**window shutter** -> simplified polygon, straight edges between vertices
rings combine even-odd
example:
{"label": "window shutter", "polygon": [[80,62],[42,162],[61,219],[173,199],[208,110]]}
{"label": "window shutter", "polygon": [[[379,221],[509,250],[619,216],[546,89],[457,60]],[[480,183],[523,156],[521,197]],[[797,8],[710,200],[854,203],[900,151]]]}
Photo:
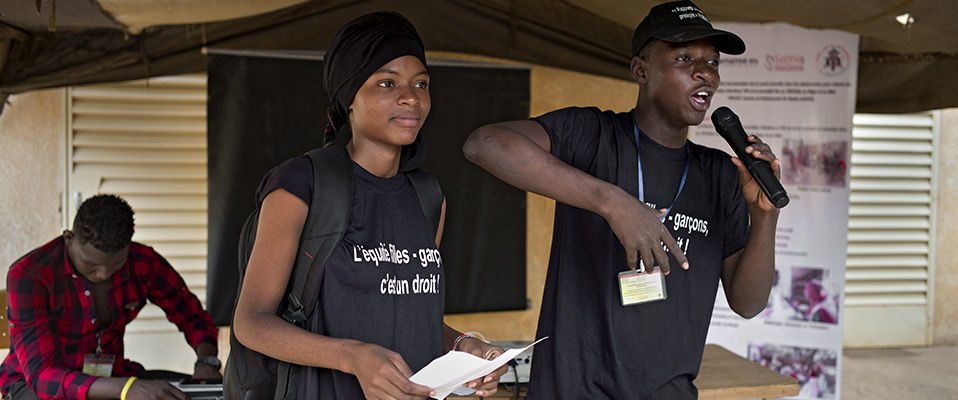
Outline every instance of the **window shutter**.
{"label": "window shutter", "polygon": [[[192,291],[205,303],[207,236],[206,75],[198,74],[70,88],[68,99],[68,189],[70,206],[68,220],[72,220],[79,202],[97,193],[113,193],[125,198],[135,210],[136,231],[133,240],[153,247],[171,263],[183,277]],[[128,333],[153,333],[176,332],[176,327],[167,321],[161,309],[150,303],[127,329]]]}
{"label": "window shutter", "polygon": [[918,345],[928,344],[930,335],[934,234],[937,114],[925,113],[906,115],[880,115],[858,114],[854,117],[851,169],[848,250],[846,275],[844,335],[846,347]]}

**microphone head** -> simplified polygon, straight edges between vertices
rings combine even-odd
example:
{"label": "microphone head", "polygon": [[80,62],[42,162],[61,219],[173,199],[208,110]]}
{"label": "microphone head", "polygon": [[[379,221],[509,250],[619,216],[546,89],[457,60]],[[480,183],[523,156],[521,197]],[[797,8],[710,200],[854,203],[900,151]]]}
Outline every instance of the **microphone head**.
{"label": "microphone head", "polygon": [[728,123],[733,122],[740,124],[738,116],[730,109],[727,107],[723,106],[714,110],[711,116],[711,119],[715,128],[721,133],[725,128]]}

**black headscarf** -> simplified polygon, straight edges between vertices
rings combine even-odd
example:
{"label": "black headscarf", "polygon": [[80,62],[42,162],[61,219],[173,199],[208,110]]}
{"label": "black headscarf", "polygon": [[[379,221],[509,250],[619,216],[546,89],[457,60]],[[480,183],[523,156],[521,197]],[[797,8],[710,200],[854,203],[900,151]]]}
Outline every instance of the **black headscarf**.
{"label": "black headscarf", "polygon": [[[400,14],[393,12],[374,12],[357,18],[344,25],[336,34],[324,57],[324,83],[331,103],[327,112],[328,123],[324,135],[324,146],[332,143],[337,133],[341,132],[348,122],[348,109],[361,86],[379,68],[397,58],[409,55],[417,57],[425,67],[426,62],[423,44],[414,26]],[[420,134],[414,143],[404,146],[399,170],[406,171],[417,168],[424,156]]]}

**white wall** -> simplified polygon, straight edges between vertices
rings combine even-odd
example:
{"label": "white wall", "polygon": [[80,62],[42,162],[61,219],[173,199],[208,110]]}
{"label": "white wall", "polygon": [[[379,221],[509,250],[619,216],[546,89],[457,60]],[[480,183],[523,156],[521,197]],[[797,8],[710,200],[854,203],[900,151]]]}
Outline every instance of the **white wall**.
{"label": "white wall", "polygon": [[936,235],[934,317],[933,344],[958,344],[958,246],[954,246],[958,238],[958,188],[958,108],[942,110],[938,162],[937,229]]}
{"label": "white wall", "polygon": [[25,253],[57,236],[63,228],[61,204],[62,192],[65,187],[66,89],[53,89],[12,96],[0,117],[0,272],[4,278],[0,286],[6,288],[6,273],[10,265]]}

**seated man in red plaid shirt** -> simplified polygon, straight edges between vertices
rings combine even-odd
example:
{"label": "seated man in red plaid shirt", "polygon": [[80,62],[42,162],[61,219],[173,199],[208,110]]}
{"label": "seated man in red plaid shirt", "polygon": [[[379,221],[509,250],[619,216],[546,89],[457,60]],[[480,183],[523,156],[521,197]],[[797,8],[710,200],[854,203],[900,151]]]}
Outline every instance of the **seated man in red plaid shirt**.
{"label": "seated man in red plaid shirt", "polygon": [[9,354],[0,367],[0,390],[7,399],[187,399],[186,395],[162,379],[176,379],[176,373],[144,370],[142,365],[124,358],[124,335],[126,326],[135,318],[148,300],[163,309],[168,319],[178,326],[197,355],[193,378],[204,380],[221,379],[217,354],[217,328],[195,295],[189,291],[183,279],[166,260],[150,247],[131,241],[134,229],[133,210],[123,199],[112,195],[97,195],[85,201],[79,208],[71,230],[26,255],[11,266],[7,278],[11,346]]}

